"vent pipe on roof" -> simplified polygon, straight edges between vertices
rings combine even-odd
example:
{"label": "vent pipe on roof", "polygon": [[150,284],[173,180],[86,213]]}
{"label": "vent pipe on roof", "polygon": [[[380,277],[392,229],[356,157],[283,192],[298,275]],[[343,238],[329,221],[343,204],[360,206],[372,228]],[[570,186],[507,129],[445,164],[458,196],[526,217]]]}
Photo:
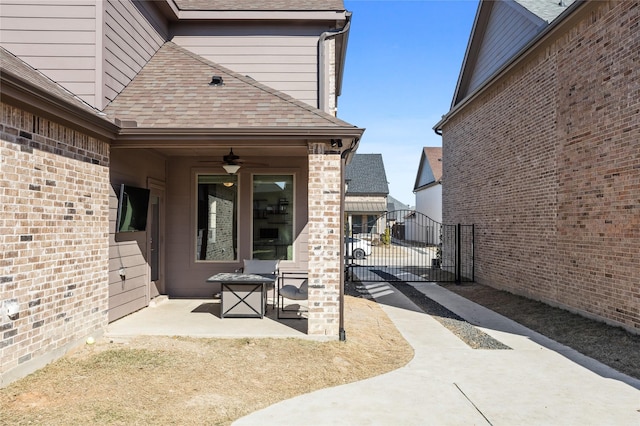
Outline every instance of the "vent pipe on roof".
{"label": "vent pipe on roof", "polygon": [[213,77],[212,75],[212,79],[209,85],[214,86],[220,86],[224,85],[223,78],[224,77],[214,75]]}

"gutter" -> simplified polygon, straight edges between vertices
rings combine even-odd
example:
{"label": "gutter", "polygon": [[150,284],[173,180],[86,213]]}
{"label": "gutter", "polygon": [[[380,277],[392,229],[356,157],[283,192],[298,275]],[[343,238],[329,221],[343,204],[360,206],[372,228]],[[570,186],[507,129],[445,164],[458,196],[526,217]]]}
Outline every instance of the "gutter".
{"label": "gutter", "polygon": [[546,39],[571,15],[583,6],[589,3],[587,0],[577,0],[565,10],[542,31],[528,43],[506,63],[493,74],[480,86],[458,103],[447,113],[443,115],[441,120],[432,128],[437,135],[442,136],[442,127],[465,106],[475,99],[497,80],[502,76],[513,68],[532,50]]}
{"label": "gutter", "polygon": [[318,109],[325,111],[325,71],[325,52],[324,41],[337,37],[344,34],[342,47],[340,55],[340,71],[336,73],[336,96],[339,96],[341,92],[342,78],[344,67],[344,63],[346,56],[346,50],[348,39],[348,34],[350,27],[352,13],[347,11],[345,14],[346,23],[342,29],[327,31],[321,34],[318,41]]}
{"label": "gutter", "polygon": [[73,101],[60,98],[20,77],[3,68],[0,73],[1,101],[19,107],[27,111],[33,112],[46,118],[54,119],[66,126],[102,140],[112,141],[118,133],[119,127],[107,120],[103,113],[90,109],[78,100],[77,106]]}
{"label": "gutter", "polygon": [[211,146],[211,141],[218,141],[235,140],[239,141],[260,140],[280,140],[284,146],[294,144],[298,141],[308,139],[334,139],[339,138],[352,141],[351,148],[355,145],[362,136],[364,129],[353,127],[255,127],[249,128],[245,127],[231,128],[151,128],[135,127],[134,122],[119,122],[123,124],[118,133],[113,143],[114,146],[133,148],[168,147],[173,145],[177,147],[198,146]]}

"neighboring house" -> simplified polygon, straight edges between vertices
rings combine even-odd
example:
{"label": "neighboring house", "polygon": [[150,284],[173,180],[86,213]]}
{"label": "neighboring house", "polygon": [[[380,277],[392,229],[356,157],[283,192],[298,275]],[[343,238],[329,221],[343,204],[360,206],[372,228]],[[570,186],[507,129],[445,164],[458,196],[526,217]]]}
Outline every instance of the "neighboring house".
{"label": "neighboring house", "polygon": [[415,194],[415,210],[427,216],[431,219],[438,222],[442,222],[442,147],[424,147],[421,157],[419,166],[413,191]]}
{"label": "neighboring house", "polygon": [[437,225],[432,222],[442,223],[442,147],[424,147],[422,153],[414,187],[415,199],[416,204],[415,213],[405,219],[405,238],[415,242],[424,242],[428,244],[438,244],[440,236]]}
{"label": "neighboring house", "polygon": [[524,1],[503,0],[480,2],[451,109],[434,128],[443,136],[444,171],[443,212],[444,222],[475,224],[475,281],[539,300],[640,333],[640,269],[640,122],[638,114],[640,103],[639,31],[640,9],[637,2],[563,1]]}
{"label": "neighboring house", "polygon": [[389,191],[382,155],[378,154],[356,154],[346,168],[345,179],[347,187],[345,197],[345,213],[347,217],[348,229],[352,234],[368,234],[375,240],[385,229],[384,216],[387,210],[387,198]]}
{"label": "neighboring house", "polygon": [[[205,281],[212,273],[238,270],[244,259],[280,259],[280,270],[307,270],[313,291],[309,293],[308,334],[338,338],[341,325],[339,304],[342,279],[344,168],[358,146],[363,130],[336,118],[337,97],[340,93],[350,16],[340,0],[239,1],[209,0],[88,0],[48,3],[35,0],[3,0],[0,10],[0,69],[1,85],[0,194],[2,203],[0,269],[0,359],[1,386],[42,366],[91,335],[103,332],[109,322],[147,306],[159,293],[173,297],[210,297],[220,289]],[[234,166],[229,174],[222,166]]]}
{"label": "neighboring house", "polygon": [[387,198],[387,215],[389,219],[397,221],[401,221],[403,219],[402,215],[408,211],[412,209],[412,207],[401,202],[393,197],[389,195]]}
{"label": "neighboring house", "polygon": [[411,207],[399,201],[391,196],[387,196],[387,212],[386,216],[387,220],[387,226],[389,226],[391,231],[391,237],[399,239],[404,239],[405,231],[405,221],[408,216],[414,213]]}

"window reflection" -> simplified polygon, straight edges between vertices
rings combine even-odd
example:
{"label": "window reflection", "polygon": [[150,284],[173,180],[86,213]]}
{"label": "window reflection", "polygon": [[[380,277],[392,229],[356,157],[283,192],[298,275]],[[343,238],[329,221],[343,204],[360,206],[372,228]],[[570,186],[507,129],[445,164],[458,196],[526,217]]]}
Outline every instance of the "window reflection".
{"label": "window reflection", "polygon": [[196,246],[196,260],[213,261],[232,261],[237,259],[237,177],[226,175],[197,175],[197,213]]}
{"label": "window reflection", "polygon": [[293,208],[294,204],[293,175],[255,175],[253,179],[253,259],[274,259],[293,260],[293,219],[294,213]]}

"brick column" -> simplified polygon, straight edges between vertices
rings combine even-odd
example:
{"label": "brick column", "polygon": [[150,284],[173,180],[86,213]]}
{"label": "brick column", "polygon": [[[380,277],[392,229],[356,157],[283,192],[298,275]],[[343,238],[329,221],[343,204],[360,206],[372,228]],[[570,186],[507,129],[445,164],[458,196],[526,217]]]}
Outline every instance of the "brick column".
{"label": "brick column", "polygon": [[309,275],[309,308],[308,331],[309,335],[338,337],[339,332],[340,298],[340,256],[341,232],[340,202],[342,181],[341,176],[341,158],[339,153],[325,151],[326,144],[310,144],[309,159],[308,207],[309,251],[308,271]]}

